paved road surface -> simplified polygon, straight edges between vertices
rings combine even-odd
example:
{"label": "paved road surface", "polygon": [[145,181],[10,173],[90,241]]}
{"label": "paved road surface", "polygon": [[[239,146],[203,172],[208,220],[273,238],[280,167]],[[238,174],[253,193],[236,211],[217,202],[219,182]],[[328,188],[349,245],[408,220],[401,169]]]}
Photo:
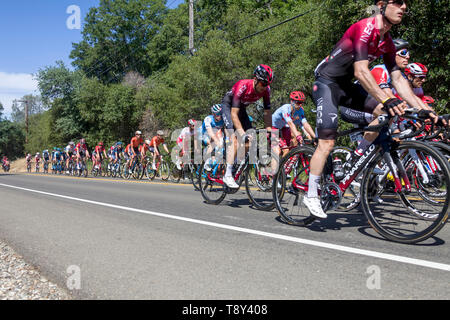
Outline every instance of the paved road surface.
{"label": "paved road surface", "polygon": [[450,245],[450,227],[446,226],[432,239],[419,245],[402,245],[383,240],[368,226],[363,215],[357,213],[333,214],[324,222],[316,222],[307,229],[281,224],[275,212],[261,212],[251,208],[244,191],[231,195],[219,206],[204,205],[200,194],[189,185],[77,178],[22,174],[18,175],[0,175],[0,236],[28,261],[39,268],[46,277],[62,286],[69,285],[75,298],[84,299],[449,299]]}

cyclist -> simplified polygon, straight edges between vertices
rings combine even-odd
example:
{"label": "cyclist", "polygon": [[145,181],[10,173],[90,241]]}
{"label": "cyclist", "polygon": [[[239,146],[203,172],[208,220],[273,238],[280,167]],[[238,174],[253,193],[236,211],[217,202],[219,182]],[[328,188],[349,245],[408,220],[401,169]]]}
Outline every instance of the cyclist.
{"label": "cyclist", "polygon": [[119,141],[111,147],[108,153],[109,153],[109,157],[113,164],[116,164],[121,155],[122,153],[123,155],[123,143]]}
{"label": "cyclist", "polygon": [[41,158],[40,154],[38,151],[35,156],[36,169],[37,168],[38,168]]}
{"label": "cyclist", "polygon": [[[297,127],[304,128],[307,133],[310,137],[315,138],[315,132],[307,121],[303,108],[303,104],[306,100],[304,93],[300,91],[295,91],[290,94],[290,103],[282,106],[275,111],[272,116],[272,130],[280,130],[281,135],[279,145],[274,147],[274,151],[278,156],[280,153],[280,147],[283,152],[283,156],[286,155],[291,145],[296,145],[297,142],[301,144],[304,142],[301,134]],[[292,141],[292,137],[296,137],[294,141]]]}
{"label": "cyclist", "polygon": [[[338,126],[337,115],[339,105],[371,113],[378,117],[385,109],[391,116],[396,114],[403,115],[406,104],[399,99],[390,97],[379,87],[369,69],[369,63],[378,57],[383,56],[384,63],[391,77],[393,85],[407,103],[419,109],[430,109],[424,103],[416,100],[409,84],[402,75],[400,70],[395,61],[396,49],[389,32],[393,25],[400,24],[407,7],[406,3],[402,0],[382,0],[374,2],[381,11],[376,16],[364,19],[352,25],[346,32],[334,48],[330,55],[319,64],[315,71],[316,79],[313,86],[313,94],[314,102],[317,108],[317,126],[319,142],[311,160],[308,194],[303,199],[304,204],[313,216],[320,218],[328,217],[323,210],[318,195],[318,188],[321,176],[326,160],[334,145]],[[360,110],[369,94],[380,103],[373,109]],[[366,92],[359,90],[352,80],[355,76]],[[429,115],[433,118],[437,121],[436,115]],[[376,118],[371,124],[378,123]]]}
{"label": "cyclist", "polygon": [[93,152],[94,168],[98,169],[100,168],[101,170],[101,163],[103,160],[103,155],[105,158],[107,157],[105,149],[104,144],[103,142],[99,142],[97,146],[95,148]]}
{"label": "cyclist", "polygon": [[83,137],[75,147],[75,152],[77,159],[76,157],[77,168],[78,170],[81,169],[80,164],[80,162],[86,158],[90,158],[89,152],[87,147],[86,142],[84,138]]}
{"label": "cyclist", "polygon": [[[179,156],[176,161],[176,165],[178,170],[181,170],[181,166],[182,162],[181,158],[188,152],[190,145],[191,137],[194,136],[195,132],[195,126],[197,125],[197,121],[193,119],[189,119],[191,120],[188,120],[188,127],[183,128],[178,138],[177,139],[177,144],[180,149]],[[194,147],[196,150],[197,143],[196,139],[194,139]]]}
{"label": "cyclist", "polygon": [[48,164],[50,161],[50,155],[48,150],[46,149],[47,150],[43,150],[42,155],[43,161],[44,159],[45,164]]}
{"label": "cyclist", "polygon": [[2,163],[3,168],[5,171],[9,170],[9,161],[7,157],[8,156],[3,156]]}
{"label": "cyclist", "polygon": [[66,169],[67,169],[66,173],[69,174],[70,172],[68,171],[69,167],[69,162],[72,157],[75,153],[75,145],[73,141],[70,141],[68,145],[66,146],[64,150],[66,161]]}
{"label": "cyclist", "polygon": [[158,130],[156,136],[154,136],[148,145],[149,147],[149,151],[153,153],[153,157],[152,168],[154,170],[156,170],[156,157],[161,158],[161,154],[159,148],[157,147],[162,144],[166,152],[169,153],[169,151],[164,139],[164,133],[162,130]]}
{"label": "cyclist", "polygon": [[133,163],[135,158],[140,155],[140,150],[139,152],[140,145],[144,143],[144,141],[142,137],[142,133],[141,131],[137,131],[136,130],[135,135],[131,140],[130,145],[129,151],[128,149],[129,154],[131,157],[131,163]]}
{"label": "cyclist", "polygon": [[[272,121],[270,107],[270,85],[273,80],[273,71],[269,66],[261,64],[255,68],[253,75],[253,79],[249,79],[239,80],[225,96],[222,102],[222,114],[225,128],[227,132],[227,141],[230,141],[230,152],[227,152],[227,166],[225,175],[223,180],[226,185],[231,188],[239,188],[232,176],[232,167],[237,154],[237,139],[236,134],[240,137],[243,137],[246,131],[252,127],[246,109],[247,106],[254,103],[262,98],[264,107],[264,119],[266,130],[270,133],[272,125]],[[231,133],[234,128],[237,134]]]}
{"label": "cyclist", "polygon": [[131,156],[130,154],[131,144],[128,144],[125,148],[123,153],[124,157],[124,158],[126,161],[126,168],[129,169],[130,165]]}

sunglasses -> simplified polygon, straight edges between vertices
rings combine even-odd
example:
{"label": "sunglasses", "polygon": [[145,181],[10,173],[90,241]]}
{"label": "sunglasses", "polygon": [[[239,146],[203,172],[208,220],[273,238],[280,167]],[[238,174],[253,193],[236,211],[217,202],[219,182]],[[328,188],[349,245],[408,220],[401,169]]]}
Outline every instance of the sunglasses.
{"label": "sunglasses", "polygon": [[397,54],[398,55],[401,57],[405,58],[409,58],[410,57],[410,53],[408,49],[405,49],[398,51]]}
{"label": "sunglasses", "polygon": [[423,81],[424,80],[426,79],[426,76],[415,76],[415,78],[417,78]]}
{"label": "sunglasses", "polygon": [[404,4],[407,4],[407,1],[405,0],[393,0],[388,3],[393,4],[395,4],[401,6]]}

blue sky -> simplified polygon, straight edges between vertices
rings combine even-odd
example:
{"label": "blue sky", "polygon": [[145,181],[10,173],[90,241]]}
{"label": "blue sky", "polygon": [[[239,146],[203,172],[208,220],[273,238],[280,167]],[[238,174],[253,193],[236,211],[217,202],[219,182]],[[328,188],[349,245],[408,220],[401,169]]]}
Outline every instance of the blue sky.
{"label": "blue sky", "polygon": [[[1,41],[0,50],[0,101],[5,108],[5,114],[9,114],[12,101],[20,98],[26,94],[37,94],[36,83],[31,75],[35,73],[41,68],[54,64],[57,60],[61,60],[70,65],[69,55],[72,49],[72,43],[81,41],[81,29],[75,29],[71,30],[65,25],[71,14],[66,12],[69,6],[75,5],[80,8],[82,24],[86,15],[91,7],[98,6],[100,0],[17,0],[15,1],[2,1],[0,13],[0,37]],[[167,0],[167,4],[172,8],[177,6],[185,0]]]}

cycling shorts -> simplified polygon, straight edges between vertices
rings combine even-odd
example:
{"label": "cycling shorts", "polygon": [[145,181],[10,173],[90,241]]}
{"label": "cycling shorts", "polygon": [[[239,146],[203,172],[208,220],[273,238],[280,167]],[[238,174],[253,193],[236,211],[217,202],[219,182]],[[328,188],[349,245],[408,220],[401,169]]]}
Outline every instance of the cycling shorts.
{"label": "cycling shorts", "polygon": [[280,131],[279,146],[282,149],[286,149],[290,147],[292,137],[291,135],[291,131],[289,127],[284,127],[280,129],[276,128],[277,127],[272,127],[272,130],[278,130]]}
{"label": "cycling shorts", "polygon": [[[234,129],[234,127],[231,116],[232,104],[233,95],[231,93],[227,93],[223,99],[222,104],[222,116],[224,123],[225,130],[226,129]],[[248,115],[245,107],[240,107],[239,110],[238,116],[241,123],[244,131],[246,131],[252,128],[252,126]]]}
{"label": "cycling shorts", "polygon": [[313,85],[313,100],[317,109],[317,115],[316,126],[319,139],[330,140],[335,140],[336,138],[338,125],[338,109],[340,105],[355,110],[365,112],[372,114],[376,106],[377,105],[370,105],[366,103],[370,98],[367,92],[359,85],[350,82],[339,84],[333,81],[320,77],[316,79]]}

